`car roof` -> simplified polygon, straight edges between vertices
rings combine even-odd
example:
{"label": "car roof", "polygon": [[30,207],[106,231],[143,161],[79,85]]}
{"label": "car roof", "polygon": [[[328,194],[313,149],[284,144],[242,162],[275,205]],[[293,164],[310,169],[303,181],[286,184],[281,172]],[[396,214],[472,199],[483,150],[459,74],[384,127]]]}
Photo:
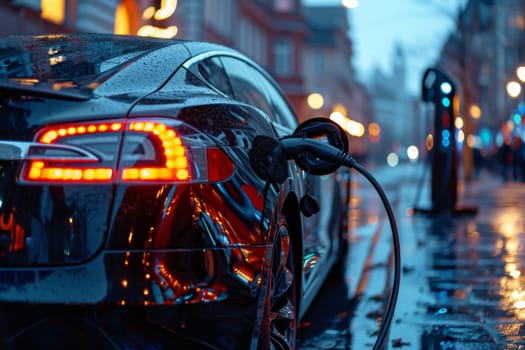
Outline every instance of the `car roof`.
{"label": "car roof", "polygon": [[[0,37],[0,91],[15,91],[75,99],[87,99],[93,96],[94,90],[100,95],[122,94],[134,91],[152,91],[169,78],[172,72],[185,63],[187,67],[195,60],[199,60],[214,55],[226,55],[233,56],[248,62],[268,76],[266,72],[252,60],[238,51],[223,45],[209,42],[154,38],[111,34],[87,33],[69,33],[63,34],[14,36]],[[117,77],[117,73],[123,70],[130,71],[127,77]],[[130,76],[141,77],[130,85],[128,80]],[[133,65],[138,61],[142,63]]]}

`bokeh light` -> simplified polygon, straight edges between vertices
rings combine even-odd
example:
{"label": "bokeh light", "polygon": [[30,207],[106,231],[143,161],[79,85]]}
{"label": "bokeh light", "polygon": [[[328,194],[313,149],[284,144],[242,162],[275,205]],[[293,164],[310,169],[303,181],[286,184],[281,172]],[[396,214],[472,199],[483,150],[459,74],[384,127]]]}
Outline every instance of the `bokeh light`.
{"label": "bokeh light", "polygon": [[464,124],[464,122],[462,118],[460,117],[456,117],[455,120],[455,126],[458,130],[459,129],[463,128]]}
{"label": "bokeh light", "polygon": [[450,83],[446,82],[443,82],[440,86],[441,91],[446,94],[448,94],[452,91],[452,87]]}
{"label": "bokeh light", "polygon": [[507,92],[510,97],[515,98],[519,95],[521,91],[521,87],[519,83],[514,81],[509,81],[506,86],[506,90]]}
{"label": "bokeh light", "polygon": [[429,152],[433,147],[434,143],[433,136],[432,134],[428,134],[426,137],[425,142],[426,147]]}
{"label": "bokeh light", "polygon": [[317,93],[312,93],[308,96],[307,100],[308,106],[312,109],[317,110],[322,108],[324,104],[324,98],[321,94]]}
{"label": "bokeh light", "polygon": [[465,138],[465,134],[463,130],[458,130],[457,135],[457,140],[459,143],[463,143]]}
{"label": "bokeh light", "polygon": [[410,160],[413,161],[417,160],[419,156],[419,152],[418,148],[414,145],[412,145],[407,148],[407,155]]}
{"label": "bokeh light", "polygon": [[392,167],[396,167],[397,166],[399,162],[399,158],[397,154],[393,152],[392,152],[387,155],[387,162],[388,166]]}
{"label": "bokeh light", "polygon": [[350,9],[358,8],[359,4],[358,0],[342,0],[341,2],[343,7]]}
{"label": "bokeh light", "polygon": [[380,139],[381,129],[378,123],[373,122],[368,125],[368,132],[369,140],[373,143],[379,142]]}
{"label": "bokeh light", "polygon": [[363,124],[359,122],[346,117],[340,112],[335,111],[330,114],[330,119],[338,124],[347,132],[352,136],[361,137],[365,134],[365,128]]}
{"label": "bokeh light", "polygon": [[516,74],[520,81],[525,82],[525,66],[521,66],[516,69]]}
{"label": "bokeh light", "polygon": [[481,117],[481,110],[479,106],[475,104],[474,104],[470,106],[470,114],[472,118],[476,119],[480,119]]}

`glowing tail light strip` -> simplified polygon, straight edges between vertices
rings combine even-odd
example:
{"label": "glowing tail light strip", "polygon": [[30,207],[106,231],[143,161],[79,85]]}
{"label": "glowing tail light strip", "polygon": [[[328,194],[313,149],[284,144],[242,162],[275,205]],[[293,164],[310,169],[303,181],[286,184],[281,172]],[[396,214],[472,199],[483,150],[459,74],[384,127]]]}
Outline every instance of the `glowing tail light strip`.
{"label": "glowing tail light strip", "polygon": [[[113,121],[105,123],[87,123],[45,128],[38,133],[33,151],[38,148],[39,152],[27,153],[27,165],[22,174],[22,180],[34,183],[41,182],[50,183],[107,183],[118,179],[124,182],[150,182],[191,181],[192,173],[187,155],[188,149],[183,143],[181,138],[172,127],[161,121],[147,121],[141,120],[127,123],[123,121]],[[155,140],[156,160],[161,164],[128,164],[124,160],[120,171],[117,175],[117,164],[104,165],[102,160],[78,146],[69,146],[66,138],[73,138],[78,136],[123,133],[125,143],[127,133],[136,134],[147,134],[149,139]],[[193,179],[197,181],[222,181],[234,174],[234,166],[230,158],[221,149],[214,147],[206,147],[206,163],[197,165],[198,173],[207,174],[207,178]],[[56,156],[57,149],[61,151],[64,156]],[[51,156],[45,152],[54,150]]]}
{"label": "glowing tail light strip", "polygon": [[44,162],[40,161],[32,161],[27,175],[27,179],[33,181],[111,181],[113,172],[111,168],[84,168],[54,167],[46,166]]}
{"label": "glowing tail light strip", "polygon": [[[49,166],[46,162],[39,160],[31,161],[27,175],[27,180],[32,181],[60,181],[103,182],[110,181],[113,176],[113,171],[111,168],[97,167],[63,167]],[[109,132],[116,132],[122,129],[122,122],[81,125],[75,125],[48,129],[38,137],[37,141],[43,144],[47,144],[51,145],[61,138],[79,135],[100,133]],[[76,160],[84,161],[84,157]]]}
{"label": "glowing tail light strip", "polygon": [[39,137],[38,142],[49,144],[56,142],[57,139],[68,136],[109,132],[117,132],[121,130],[123,126],[123,122],[115,122],[107,124],[105,123],[96,124],[80,125],[65,127],[54,128],[50,130],[48,130]]}
{"label": "glowing tail light strip", "polygon": [[135,181],[140,180],[144,181],[153,180],[173,180],[184,181],[190,179],[190,174],[188,166],[188,162],[185,148],[180,138],[174,130],[161,123],[149,122],[131,122],[128,129],[135,132],[147,132],[157,137],[160,141],[164,151],[165,163],[165,167],[142,167],[124,168],[122,172],[122,181]]}

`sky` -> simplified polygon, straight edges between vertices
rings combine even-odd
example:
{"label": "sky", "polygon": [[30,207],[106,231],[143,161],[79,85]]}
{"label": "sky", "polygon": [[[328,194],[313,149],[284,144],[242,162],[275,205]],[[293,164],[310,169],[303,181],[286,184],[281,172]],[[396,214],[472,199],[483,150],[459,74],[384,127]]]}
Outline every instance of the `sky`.
{"label": "sky", "polygon": [[[354,55],[353,62],[357,72],[359,80],[366,83],[370,75],[377,67],[387,74],[391,74],[391,60],[393,56],[396,44],[401,45],[404,50],[407,62],[407,87],[412,94],[419,94],[421,79],[424,71],[435,63],[446,39],[454,27],[454,19],[459,7],[464,5],[465,0],[359,0],[359,7],[349,10],[350,22],[350,35],[353,41],[354,49]],[[307,5],[341,5],[341,0],[302,0]]]}

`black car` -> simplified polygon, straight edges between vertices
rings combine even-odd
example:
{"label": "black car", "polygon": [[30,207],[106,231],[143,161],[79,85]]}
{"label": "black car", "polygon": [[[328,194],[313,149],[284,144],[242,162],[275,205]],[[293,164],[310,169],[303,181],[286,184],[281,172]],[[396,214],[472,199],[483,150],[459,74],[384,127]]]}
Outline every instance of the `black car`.
{"label": "black car", "polygon": [[332,268],[341,261],[347,196],[337,174],[301,170],[291,159],[276,171],[266,163],[265,147],[254,147],[255,140],[277,140],[302,129],[280,90],[268,74],[250,59],[230,48],[210,43],[92,34],[55,35],[0,38],[0,348],[17,349],[39,348],[118,349],[204,348],[208,349],[293,348],[297,325]]}

